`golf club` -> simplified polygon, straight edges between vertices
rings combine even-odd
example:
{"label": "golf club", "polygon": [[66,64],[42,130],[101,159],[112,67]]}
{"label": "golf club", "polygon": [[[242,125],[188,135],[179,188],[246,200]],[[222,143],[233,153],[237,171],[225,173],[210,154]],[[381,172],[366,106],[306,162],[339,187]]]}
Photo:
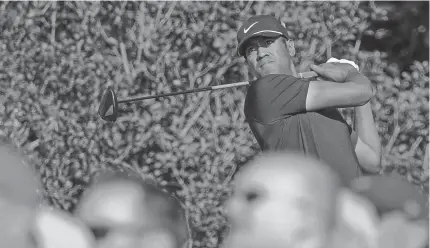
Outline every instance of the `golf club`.
{"label": "golf club", "polygon": [[[176,92],[162,94],[150,96],[145,96],[126,99],[118,100],[114,91],[112,87],[108,87],[105,92],[104,92],[99,106],[98,113],[101,118],[106,121],[113,122],[117,121],[118,115],[118,104],[123,103],[129,103],[133,102],[146,100],[151,99],[158,99],[158,98],[171,96],[183,94],[193,93],[205,91],[209,91],[234,87],[249,85],[249,82],[245,81],[246,82],[241,82],[221,85],[211,86]],[[316,77],[317,75],[314,71],[308,72],[298,73],[298,78],[307,78]]]}

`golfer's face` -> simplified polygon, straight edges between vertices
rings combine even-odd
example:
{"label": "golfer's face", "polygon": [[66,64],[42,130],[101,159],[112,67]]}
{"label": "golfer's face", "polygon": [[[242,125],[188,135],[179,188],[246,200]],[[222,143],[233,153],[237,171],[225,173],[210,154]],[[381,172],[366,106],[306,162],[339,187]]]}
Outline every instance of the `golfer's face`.
{"label": "golfer's face", "polygon": [[321,237],[321,224],[315,210],[318,204],[314,199],[314,189],[311,189],[303,176],[297,173],[292,172],[288,174],[273,170],[255,169],[257,170],[248,171],[240,176],[236,182],[235,192],[228,203],[227,208],[228,217],[231,224],[231,234],[227,243],[231,243],[227,247],[297,247],[299,244],[302,247],[319,247],[320,242],[317,237]]}
{"label": "golfer's face", "polygon": [[271,74],[284,74],[289,72],[290,62],[290,56],[287,48],[285,43],[283,43],[283,39],[275,37],[276,38],[268,37],[252,37],[246,47],[245,52],[248,63],[251,69],[256,76],[260,77]]}
{"label": "golfer's face", "polygon": [[[98,242],[98,248],[118,248],[127,247],[131,248],[148,247],[159,247],[163,241],[163,247],[174,247],[174,240],[170,234],[161,232],[153,232],[156,220],[146,211],[143,205],[143,193],[140,188],[132,184],[122,183],[124,184],[117,183],[115,184],[105,185],[94,189],[81,202],[77,212],[78,216],[85,221],[87,225],[91,228]],[[154,240],[158,240],[160,244],[154,246]]]}

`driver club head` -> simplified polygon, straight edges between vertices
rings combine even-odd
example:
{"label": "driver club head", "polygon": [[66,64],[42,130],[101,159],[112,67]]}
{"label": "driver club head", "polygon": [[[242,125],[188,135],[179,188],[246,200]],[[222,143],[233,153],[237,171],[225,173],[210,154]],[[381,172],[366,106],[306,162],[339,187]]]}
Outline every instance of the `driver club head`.
{"label": "driver club head", "polygon": [[117,120],[118,110],[118,104],[115,92],[114,91],[111,87],[108,87],[103,94],[101,101],[99,106],[98,113],[101,118],[106,121],[114,122]]}

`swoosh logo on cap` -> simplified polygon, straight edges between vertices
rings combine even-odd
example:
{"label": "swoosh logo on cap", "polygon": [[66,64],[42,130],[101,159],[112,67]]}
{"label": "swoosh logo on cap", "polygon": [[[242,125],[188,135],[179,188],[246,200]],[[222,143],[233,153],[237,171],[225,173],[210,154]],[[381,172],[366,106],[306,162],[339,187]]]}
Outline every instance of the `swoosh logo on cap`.
{"label": "swoosh logo on cap", "polygon": [[248,27],[249,28],[244,29],[244,33],[246,34],[250,29],[251,27],[252,29],[252,25],[253,26],[259,22],[255,22]]}

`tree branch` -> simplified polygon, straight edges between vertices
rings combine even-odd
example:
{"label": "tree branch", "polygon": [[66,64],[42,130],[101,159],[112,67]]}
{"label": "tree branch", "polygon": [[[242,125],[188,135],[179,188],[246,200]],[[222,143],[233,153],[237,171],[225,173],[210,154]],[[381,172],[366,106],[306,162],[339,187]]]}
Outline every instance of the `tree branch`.
{"label": "tree branch", "polygon": [[121,41],[120,46],[121,56],[125,72],[126,72],[127,79],[129,80],[129,83],[132,83],[131,73],[130,71],[129,62],[127,56],[126,48],[124,43],[122,42]]}
{"label": "tree branch", "polygon": [[51,42],[55,47],[55,41],[56,25],[56,18],[57,14],[56,5],[56,1],[52,2],[52,6],[54,9],[53,13],[51,15]]}
{"label": "tree branch", "polygon": [[187,134],[190,128],[195,124],[197,120],[206,108],[209,102],[209,100],[210,96],[208,94],[200,104],[200,106],[194,114],[187,123],[183,129],[180,134],[180,137],[184,138]]}

